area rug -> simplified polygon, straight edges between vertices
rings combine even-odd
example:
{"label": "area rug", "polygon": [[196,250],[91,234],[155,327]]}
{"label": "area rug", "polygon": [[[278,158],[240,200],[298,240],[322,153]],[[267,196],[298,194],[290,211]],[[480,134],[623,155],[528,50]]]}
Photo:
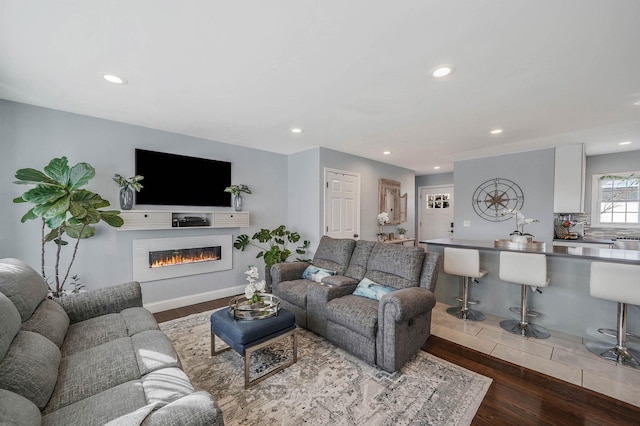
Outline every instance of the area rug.
{"label": "area rug", "polygon": [[[391,374],[374,367],[338,348],[323,338],[302,328],[298,328],[298,362],[247,390],[244,389],[244,362],[242,357],[231,349],[214,356],[210,355],[210,311],[162,323],[160,327],[173,343],[180,357],[185,371],[196,389],[210,392],[221,407],[226,425],[330,425],[466,425],[470,424],[491,383],[491,379],[460,367],[421,351],[398,372]],[[280,358],[285,351],[281,347],[268,348],[252,362],[257,370],[262,370],[264,361]],[[216,340],[216,348],[227,346],[222,341]]]}

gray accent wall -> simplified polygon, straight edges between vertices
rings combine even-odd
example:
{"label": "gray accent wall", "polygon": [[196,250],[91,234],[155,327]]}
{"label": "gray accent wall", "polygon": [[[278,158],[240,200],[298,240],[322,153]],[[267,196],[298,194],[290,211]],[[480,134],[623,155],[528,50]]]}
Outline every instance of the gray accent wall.
{"label": "gray accent wall", "polygon": [[[0,141],[1,145],[0,166],[0,212],[2,231],[0,235],[0,257],[17,257],[40,270],[40,222],[33,220],[21,225],[20,218],[30,208],[25,204],[13,204],[12,199],[21,195],[28,187],[13,184],[15,170],[31,167],[41,170],[53,157],[67,156],[71,165],[82,161],[90,163],[96,170],[96,176],[86,187],[110,201],[113,208],[118,209],[118,186],[111,179],[117,173],[128,177],[134,175],[134,148],[140,148],[232,162],[232,182],[247,184],[254,193],[244,197],[244,209],[251,213],[251,227],[223,229],[174,229],[154,231],[118,231],[102,223],[97,226],[97,236],[80,242],[78,255],[71,273],[76,273],[88,289],[111,286],[132,280],[132,243],[133,239],[232,234],[234,239],[240,233],[252,234],[262,227],[275,227],[288,221],[288,156],[249,148],[43,108],[0,100]],[[143,283],[143,296],[146,303],[178,298],[246,284],[244,272],[249,264],[263,265],[262,261],[255,258],[257,250],[251,249],[244,253],[233,249],[233,270]],[[201,185],[203,190],[207,190],[206,182],[191,182],[188,176],[176,176],[176,190],[185,185]],[[167,207],[135,206],[134,209],[171,209]],[[179,210],[205,210],[200,208],[182,206]],[[217,211],[231,211],[231,208],[210,208]],[[66,259],[70,253],[68,246],[64,251]],[[50,267],[53,263],[50,257],[47,262]]]}
{"label": "gray accent wall", "polygon": [[[454,179],[455,191],[455,209],[454,214],[456,238],[489,241],[497,239],[508,238],[510,233],[515,230],[515,218],[502,222],[491,222],[480,217],[473,209],[472,198],[477,187],[482,183],[493,178],[504,178],[512,180],[520,186],[524,195],[524,203],[521,210],[526,218],[534,218],[540,221],[526,226],[524,231],[535,235],[537,241],[544,241],[551,246],[553,239],[553,204],[554,182],[554,148],[513,154],[456,162]],[[471,227],[463,227],[464,220],[470,221]]]}

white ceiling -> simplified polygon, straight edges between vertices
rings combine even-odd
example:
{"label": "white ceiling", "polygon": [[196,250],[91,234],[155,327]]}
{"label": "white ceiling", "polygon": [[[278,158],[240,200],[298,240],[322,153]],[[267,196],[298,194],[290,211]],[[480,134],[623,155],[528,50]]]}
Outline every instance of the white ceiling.
{"label": "white ceiling", "polygon": [[[640,0],[400,0],[280,0],[102,1],[0,0],[0,98],[286,154],[320,146],[412,169],[419,175],[453,170],[453,161],[581,142],[586,143],[588,155],[640,148],[640,90]],[[456,72],[443,80],[430,79],[428,71],[442,62],[456,65]],[[130,83],[120,87],[103,81],[100,74],[106,72],[122,75]],[[488,134],[495,126],[505,129],[501,136]],[[302,127],[303,134],[291,134],[291,127]],[[616,144],[625,139],[634,143],[624,148]]]}

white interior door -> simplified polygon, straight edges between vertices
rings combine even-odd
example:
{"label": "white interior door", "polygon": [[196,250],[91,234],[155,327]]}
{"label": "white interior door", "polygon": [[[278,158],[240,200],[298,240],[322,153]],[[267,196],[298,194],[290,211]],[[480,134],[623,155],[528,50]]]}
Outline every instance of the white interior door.
{"label": "white interior door", "polygon": [[424,240],[451,237],[453,236],[454,209],[454,185],[447,185],[445,186],[432,186],[420,188],[420,218],[419,229],[420,241]]}
{"label": "white interior door", "polygon": [[360,175],[357,173],[340,171],[329,169],[325,169],[325,230],[324,234],[336,238],[358,238],[360,233],[359,229],[360,203]]}

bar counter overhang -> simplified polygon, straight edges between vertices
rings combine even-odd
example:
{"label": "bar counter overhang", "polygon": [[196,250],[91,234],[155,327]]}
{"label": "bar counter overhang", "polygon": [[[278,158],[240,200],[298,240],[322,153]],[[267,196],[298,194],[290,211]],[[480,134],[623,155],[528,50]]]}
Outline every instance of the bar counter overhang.
{"label": "bar counter overhang", "polygon": [[[552,337],[555,331],[596,341],[607,340],[616,341],[599,334],[598,328],[616,328],[617,303],[591,297],[589,289],[590,265],[593,261],[640,264],[640,251],[583,247],[564,247],[547,245],[543,250],[508,250],[547,254],[547,274],[551,280],[549,286],[543,289],[541,294],[536,292],[530,295],[528,307],[543,314],[531,321],[552,330]],[[471,248],[479,249],[481,267],[489,272],[486,276],[470,286],[470,295],[481,302],[473,308],[484,313],[515,320],[519,315],[509,311],[510,307],[519,306],[520,291],[517,287],[499,279],[499,253],[506,248],[497,248],[494,241],[482,241],[444,238],[420,241],[428,246],[429,251],[443,253],[445,247]],[[460,284],[459,277],[446,274],[441,271],[436,289],[437,301],[449,305],[457,305],[456,297],[460,295]],[[636,306],[628,306],[628,331],[636,334],[640,333],[640,308]],[[638,281],[638,291],[640,291],[640,275]]]}

